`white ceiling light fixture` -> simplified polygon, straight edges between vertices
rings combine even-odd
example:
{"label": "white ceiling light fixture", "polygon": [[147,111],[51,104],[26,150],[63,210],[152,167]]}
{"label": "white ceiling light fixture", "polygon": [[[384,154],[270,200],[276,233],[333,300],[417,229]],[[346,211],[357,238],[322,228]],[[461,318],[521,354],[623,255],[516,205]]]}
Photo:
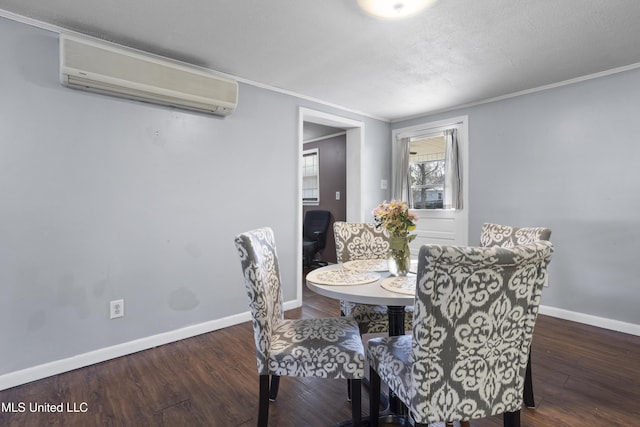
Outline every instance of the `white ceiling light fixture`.
{"label": "white ceiling light fixture", "polygon": [[357,0],[358,5],[366,12],[374,16],[385,19],[399,19],[409,17],[416,14],[425,9],[437,0]]}

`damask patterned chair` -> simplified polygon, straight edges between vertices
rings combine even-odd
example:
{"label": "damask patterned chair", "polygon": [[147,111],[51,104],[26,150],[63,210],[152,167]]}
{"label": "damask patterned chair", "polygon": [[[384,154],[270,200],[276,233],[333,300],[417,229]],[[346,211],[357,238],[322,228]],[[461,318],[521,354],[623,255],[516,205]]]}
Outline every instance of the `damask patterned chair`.
{"label": "damask patterned chair", "polygon": [[[353,319],[344,317],[300,319],[284,319],[279,269],[273,232],[270,228],[263,228],[237,235],[235,242],[240,258],[253,321],[254,335],[256,347],[257,365],[260,381],[258,427],[266,427],[268,423],[269,400],[275,400],[280,376],[313,377],[346,379],[352,383],[352,417],[354,426],[359,426],[361,421],[361,382],[364,375],[364,351],[357,324]],[[269,383],[271,375],[271,391]]]}
{"label": "damask patterned chair", "polygon": [[[334,234],[336,246],[337,262],[342,263],[353,260],[376,259],[386,259],[389,251],[389,234],[385,229],[372,223],[352,223],[337,221],[334,224]],[[362,334],[369,333],[388,332],[389,326],[387,307],[355,303],[340,300],[340,308],[343,315],[353,317],[358,324]],[[406,308],[405,313],[405,330],[411,329],[412,319],[412,308]]]}
{"label": "damask patterned chair", "polygon": [[[480,241],[481,246],[486,247],[498,246],[503,247],[512,247],[517,245],[528,244],[539,240],[549,241],[551,234],[551,229],[542,227],[533,227],[519,228],[503,225],[489,223],[485,223],[482,227]],[[524,389],[524,402],[527,407],[531,408],[535,407],[535,403],[532,379],[531,356],[531,352],[529,352]]]}
{"label": "damask patterned chair", "polygon": [[381,380],[385,382],[406,406],[417,427],[437,422],[466,421],[503,414],[504,426],[519,427],[526,365],[541,295],[553,249],[551,242],[541,241],[511,248],[426,245],[420,249],[412,335],[375,338],[369,340],[368,348],[371,388],[370,406],[371,425],[377,426]]}

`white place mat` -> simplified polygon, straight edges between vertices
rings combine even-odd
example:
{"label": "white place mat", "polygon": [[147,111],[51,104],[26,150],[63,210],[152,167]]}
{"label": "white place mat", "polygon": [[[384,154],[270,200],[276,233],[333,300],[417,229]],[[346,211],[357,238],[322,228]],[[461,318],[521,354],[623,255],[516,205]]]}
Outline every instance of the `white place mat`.
{"label": "white place mat", "polygon": [[369,272],[381,272],[388,271],[388,263],[386,259],[366,259],[364,260],[354,260],[345,262],[343,265],[345,269],[358,271]]}
{"label": "white place mat", "polygon": [[394,277],[389,277],[382,280],[381,285],[383,288],[388,290],[392,292],[409,295],[415,295],[416,283],[416,275],[410,274],[406,276]]}
{"label": "white place mat", "polygon": [[322,271],[312,271],[307,275],[307,279],[312,282],[325,285],[344,286],[365,284],[374,282],[380,279],[380,274],[373,272],[362,272],[341,268],[341,269]]}

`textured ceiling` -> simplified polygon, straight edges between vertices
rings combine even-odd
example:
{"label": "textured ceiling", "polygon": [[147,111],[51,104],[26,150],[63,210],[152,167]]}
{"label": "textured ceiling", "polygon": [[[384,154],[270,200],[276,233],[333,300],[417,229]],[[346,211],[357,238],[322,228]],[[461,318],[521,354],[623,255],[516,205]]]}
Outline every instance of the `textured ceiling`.
{"label": "textured ceiling", "polygon": [[10,18],[14,14],[215,70],[246,80],[285,90],[377,117],[393,120],[452,108],[610,70],[640,64],[640,0],[440,0],[420,15],[401,21],[385,21],[368,16],[358,9],[355,0],[188,0],[0,0],[0,6]]}

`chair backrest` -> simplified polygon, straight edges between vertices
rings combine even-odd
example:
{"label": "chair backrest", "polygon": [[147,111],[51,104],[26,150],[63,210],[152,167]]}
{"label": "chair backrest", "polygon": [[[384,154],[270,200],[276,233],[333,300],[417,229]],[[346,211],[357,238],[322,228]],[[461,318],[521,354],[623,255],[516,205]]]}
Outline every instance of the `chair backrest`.
{"label": "chair backrest", "polygon": [[453,421],[486,417],[521,409],[526,365],[541,294],[553,248],[551,242],[539,241],[528,245],[510,248],[425,245],[420,250],[414,311],[412,355],[411,402],[410,409],[416,422],[431,423],[446,420]]}
{"label": "chair backrest", "polygon": [[[519,245],[524,245],[539,241],[549,241],[552,231],[551,229],[543,227],[515,227],[490,223],[484,223],[481,232],[480,245],[484,247],[491,247],[496,246],[509,248]],[[536,314],[537,316],[537,307]]]}
{"label": "chair backrest", "polygon": [[540,240],[549,240],[551,235],[551,229],[542,227],[526,227],[520,228],[508,226],[489,223],[484,223],[481,232],[480,245],[484,247],[494,246],[511,247],[518,245],[528,244]]}
{"label": "chair backrest", "polygon": [[389,251],[389,233],[382,227],[378,227],[373,223],[352,223],[337,221],[334,224],[334,234],[336,246],[337,263],[345,262],[353,260],[372,259],[386,259]]}
{"label": "chair backrest", "polygon": [[273,232],[270,228],[261,228],[237,235],[235,239],[235,243],[240,257],[246,289],[250,302],[250,309],[252,314],[258,371],[260,375],[268,374],[268,368],[266,364],[269,354],[272,330],[277,322],[283,319],[283,299],[280,281],[279,268]]}
{"label": "chair backrest", "polygon": [[317,242],[316,248],[320,250],[324,248],[326,244],[326,238],[331,219],[331,212],[324,210],[310,210],[305,213],[303,224],[303,240],[308,241],[313,241]]}

